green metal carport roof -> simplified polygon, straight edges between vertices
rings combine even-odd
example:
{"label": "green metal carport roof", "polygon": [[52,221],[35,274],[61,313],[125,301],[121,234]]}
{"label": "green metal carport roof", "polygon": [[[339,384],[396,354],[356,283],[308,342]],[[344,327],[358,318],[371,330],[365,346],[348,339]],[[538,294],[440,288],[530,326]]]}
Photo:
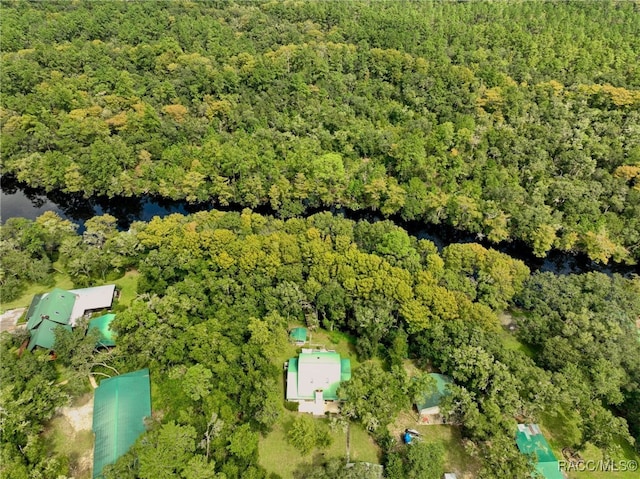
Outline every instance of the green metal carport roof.
{"label": "green metal carport roof", "polygon": [[516,443],[520,452],[531,457],[539,474],[546,479],[565,479],[560,469],[559,464],[550,446],[541,432],[538,424],[519,424],[516,436]]}
{"label": "green metal carport roof", "polygon": [[297,327],[299,328],[295,328],[290,332],[289,336],[292,341],[297,342],[303,343],[306,342],[307,338],[307,329],[302,327]]}
{"label": "green metal carport roof", "polygon": [[125,454],[145,430],[144,418],[151,416],[150,381],[148,368],[114,377],[102,381],[94,394],[93,429],[95,434],[93,478],[100,478],[105,465],[116,463],[118,458]]}
{"label": "green metal carport roof", "polygon": [[446,384],[452,384],[452,380],[448,377],[441,374],[431,373],[428,375],[435,380],[435,390],[425,395],[417,402],[416,406],[419,411],[439,406],[443,398],[447,393]]}

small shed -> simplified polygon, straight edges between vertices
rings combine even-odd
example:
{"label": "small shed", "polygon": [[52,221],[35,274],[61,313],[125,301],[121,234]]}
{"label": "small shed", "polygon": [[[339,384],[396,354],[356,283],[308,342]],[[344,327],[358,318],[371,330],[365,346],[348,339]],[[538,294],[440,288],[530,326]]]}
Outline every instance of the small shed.
{"label": "small shed", "polygon": [[435,382],[435,389],[429,391],[424,394],[420,400],[415,403],[419,414],[419,422],[426,424],[438,424],[442,422],[442,418],[440,416],[440,404],[444,396],[448,394],[447,387],[448,384],[452,384],[452,380],[448,377],[441,374],[431,373],[429,375]]}
{"label": "small shed", "polygon": [[102,380],[94,394],[93,429],[95,435],[94,450],[93,479],[102,477],[103,468],[107,465],[115,463],[119,457],[125,454],[146,429],[144,419],[151,416],[150,381],[148,368]]}
{"label": "small shed", "polygon": [[534,461],[535,467],[540,476],[546,479],[563,479],[563,475],[560,469],[558,461],[549,445],[537,424],[519,424],[516,436],[516,443],[520,452],[529,456]]}
{"label": "small shed", "polygon": [[100,334],[100,338],[98,339],[97,346],[107,347],[111,347],[115,346],[115,338],[113,332],[110,328],[110,324],[115,318],[115,314],[109,313],[93,319],[89,323],[87,331],[98,330]]}
{"label": "small shed", "polygon": [[296,328],[292,329],[289,335],[290,340],[299,346],[303,346],[307,341],[307,328],[301,327]]}

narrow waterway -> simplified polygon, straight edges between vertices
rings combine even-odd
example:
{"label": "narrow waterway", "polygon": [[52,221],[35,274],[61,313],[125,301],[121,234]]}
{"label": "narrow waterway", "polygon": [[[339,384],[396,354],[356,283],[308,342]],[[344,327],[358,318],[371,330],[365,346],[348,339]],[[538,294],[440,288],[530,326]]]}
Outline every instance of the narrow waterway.
{"label": "narrow waterway", "polygon": [[[9,176],[3,176],[1,180],[0,217],[3,225],[7,219],[14,217],[36,218],[46,211],[53,211],[62,217],[78,224],[80,233],[84,228],[84,221],[96,215],[109,214],[117,218],[119,229],[126,230],[135,221],[148,221],[157,216],[162,217],[175,213],[186,214],[215,209],[227,211],[242,211],[243,207],[239,205],[224,207],[210,203],[191,204],[186,201],[174,201],[151,196],[123,198],[92,197],[88,199],[79,194],[68,194],[57,191],[47,193],[42,190],[28,187]],[[477,242],[505,253],[526,263],[531,270],[550,271],[558,274],[581,273],[592,271],[598,271],[608,274],[619,273],[625,275],[630,275],[638,272],[636,266],[618,265],[603,265],[592,261],[582,254],[573,254],[552,250],[546,258],[536,258],[528,246],[520,241],[507,242],[493,244],[476,236],[453,228],[447,225],[437,225],[414,221],[406,221],[399,217],[388,218],[415,237],[429,239],[441,248],[453,243]],[[330,212],[354,220],[380,221],[386,219],[373,211],[354,211],[343,209],[329,209]],[[275,214],[270,208],[262,206],[256,209],[261,214]],[[303,216],[309,216],[323,210],[310,209]]]}

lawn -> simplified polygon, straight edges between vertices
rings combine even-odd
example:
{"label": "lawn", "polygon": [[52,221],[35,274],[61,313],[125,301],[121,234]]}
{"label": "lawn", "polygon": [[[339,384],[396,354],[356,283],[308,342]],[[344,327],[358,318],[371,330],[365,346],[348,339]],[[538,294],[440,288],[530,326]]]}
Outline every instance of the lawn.
{"label": "lawn", "polygon": [[27,308],[30,305],[34,295],[48,292],[57,287],[64,289],[73,289],[73,283],[71,279],[67,274],[61,273],[56,271],[54,274],[54,284],[51,286],[47,286],[39,284],[32,284],[28,286],[20,297],[10,302],[2,302],[1,308],[2,312],[9,310],[23,307]]}
{"label": "lawn", "polygon": [[359,363],[354,345],[355,339],[347,334],[336,331],[329,331],[319,328],[310,333],[306,347],[316,348],[320,349],[323,347],[329,350],[334,350],[338,352],[342,358],[349,358],[351,362],[352,371]]}
{"label": "lawn", "polygon": [[[283,416],[266,437],[262,437],[259,445],[260,463],[267,471],[276,473],[284,479],[294,478],[293,473],[303,465],[332,458],[346,458],[346,433],[341,430],[331,432],[332,444],[325,450],[315,450],[302,457],[299,451],[288,443],[286,433],[290,423],[299,413],[285,410]],[[358,364],[356,353],[351,338],[341,333],[317,329],[311,333],[305,348],[324,348],[337,351],[342,357],[351,358],[352,367]],[[356,424],[350,424],[350,461],[358,461],[379,463],[380,450],[373,440],[361,426]],[[280,365],[298,354],[301,348],[290,342],[273,361]],[[283,400],[285,395],[284,373],[280,377]],[[328,429],[328,421],[324,418],[317,418],[324,426]],[[290,324],[289,329],[300,326],[296,324]]]}
{"label": "lawn", "polygon": [[[548,414],[542,416],[542,420],[540,424],[542,431],[552,448],[554,453],[559,460],[563,460],[562,449],[569,444],[574,443],[578,438],[577,429],[572,425],[576,414],[572,412],[560,411],[556,417]],[[588,471],[568,471],[568,479],[638,479],[638,471],[601,471],[590,470]],[[616,441],[618,448],[618,452],[613,454],[611,459],[617,466],[622,461],[636,461],[636,464],[640,463],[640,456],[634,452],[633,447],[627,442],[620,438]],[[579,453],[590,469],[597,468],[597,462],[602,459],[602,452],[593,445],[587,444],[585,450]]]}
{"label": "lawn", "polygon": [[113,282],[120,291],[120,297],[117,304],[128,307],[135,298],[137,294],[137,284],[140,273],[134,269],[126,272],[122,277],[114,281]]}
{"label": "lawn", "polygon": [[401,433],[407,428],[411,428],[419,431],[423,442],[430,443],[441,443],[445,451],[445,461],[444,466],[445,472],[454,472],[459,479],[470,479],[475,478],[480,466],[478,460],[469,455],[465,450],[462,444],[462,439],[459,428],[451,425],[418,425],[416,421],[417,419],[417,412],[407,410],[403,410],[398,416],[394,422],[389,426],[389,430],[393,437],[399,442],[401,442]]}
{"label": "lawn", "polygon": [[[287,441],[286,432],[290,424],[298,413],[286,411],[281,419],[267,436],[261,438],[259,444],[259,462],[267,471],[276,473],[284,479],[292,479],[295,471],[303,465],[311,463],[319,459],[346,458],[346,433],[341,429],[331,432],[332,443],[328,448],[323,450],[315,449],[303,457],[300,452]],[[358,461],[379,463],[379,449],[373,440],[361,426],[356,424],[350,424],[350,458],[352,462]],[[315,419],[322,423],[323,427],[329,428],[327,419],[323,418]]]}
{"label": "lawn", "polygon": [[502,327],[498,334],[500,338],[502,343],[506,349],[521,352],[530,357],[534,358],[534,353],[530,346],[522,342],[518,339],[514,333],[503,327]]}

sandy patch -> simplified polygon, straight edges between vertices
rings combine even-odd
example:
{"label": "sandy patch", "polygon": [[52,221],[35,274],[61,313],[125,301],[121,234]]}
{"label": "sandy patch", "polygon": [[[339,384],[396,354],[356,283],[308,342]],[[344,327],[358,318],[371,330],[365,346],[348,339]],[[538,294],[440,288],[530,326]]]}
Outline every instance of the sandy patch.
{"label": "sandy patch", "polygon": [[10,331],[16,329],[17,322],[24,312],[25,312],[26,308],[19,308],[4,312],[0,317],[0,331]]}
{"label": "sandy patch", "polygon": [[76,432],[91,430],[92,428],[93,414],[93,394],[91,394],[88,401],[82,405],[74,407],[61,407],[58,412],[65,418],[74,430]]}

